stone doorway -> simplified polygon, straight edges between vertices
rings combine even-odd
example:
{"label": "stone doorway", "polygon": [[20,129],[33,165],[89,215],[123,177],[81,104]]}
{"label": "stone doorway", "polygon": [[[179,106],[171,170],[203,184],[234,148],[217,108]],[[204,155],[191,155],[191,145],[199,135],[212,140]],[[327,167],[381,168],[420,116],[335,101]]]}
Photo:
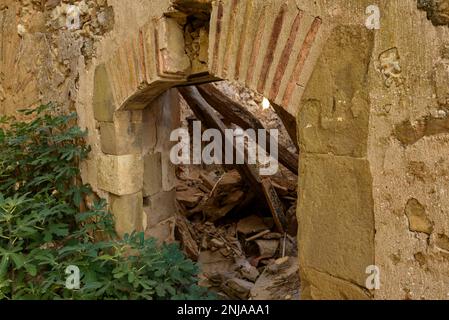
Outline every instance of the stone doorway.
{"label": "stone doorway", "polygon": [[[99,190],[109,194],[109,205],[118,223],[117,228],[120,234],[134,230],[141,230],[150,235],[163,238],[170,226],[170,217],[154,213],[161,205],[164,209],[174,202],[173,167],[168,160],[167,135],[180,124],[174,87],[214,81],[221,79],[235,81],[263,95],[295,117],[300,116],[306,123],[314,113],[300,114],[301,99],[322,50],[329,36],[330,29],[322,19],[298,8],[296,1],[246,1],[224,0],[211,3],[207,1],[192,10],[180,5],[151,21],[119,47],[105,64],[98,66],[95,72],[94,105],[95,119],[99,122],[102,153],[96,157]],[[351,297],[367,298],[371,295],[360,288],[365,285],[365,268],[374,262],[373,243],[374,217],[359,217],[357,209],[365,200],[369,202],[371,190],[357,187],[359,174],[369,178],[369,171],[365,162],[332,155],[306,148],[300,158],[300,185],[307,188],[299,197],[298,219],[300,224],[299,251],[304,297],[341,296],[349,292]],[[336,202],[344,205],[334,212],[334,208],[326,205],[331,197],[332,188],[349,188],[340,193],[341,199]],[[353,237],[339,237],[353,228],[365,230],[365,226],[358,228],[360,224],[370,224],[370,233],[355,233]],[[324,232],[334,232],[329,225],[335,223],[341,225],[334,234],[324,236]],[[346,180],[339,180],[338,170],[349,172]],[[359,193],[346,197],[344,192],[351,194],[351,186],[356,187]],[[363,258],[351,261],[354,251]],[[313,101],[309,101],[308,110],[314,109]],[[307,126],[300,122],[299,130]]]}
{"label": "stone doorway", "polygon": [[[268,5],[257,2],[219,1],[212,7],[202,6],[193,13],[171,11],[162,17],[151,21],[114,53],[108,62],[97,67],[95,74],[94,105],[94,116],[99,123],[101,143],[103,153],[98,160],[98,188],[111,194],[110,207],[122,209],[127,206],[140,210],[134,203],[138,199],[153,195],[154,190],[158,188],[167,192],[172,188],[167,160],[167,148],[161,140],[168,141],[169,133],[179,126],[179,112],[176,94],[170,88],[182,85],[211,82],[221,79],[236,81],[273,101],[295,116],[297,105],[317,58],[325,31],[320,18],[310,15],[296,7],[295,1]],[[144,186],[143,177],[151,175],[144,170],[149,166],[161,169],[165,180],[157,186]],[[160,154],[154,155],[156,163],[152,165],[144,156],[153,148]],[[131,227],[141,218],[136,218],[124,223],[123,229]],[[259,29],[248,21],[261,21]],[[278,15],[272,16],[268,13],[274,9]]]}

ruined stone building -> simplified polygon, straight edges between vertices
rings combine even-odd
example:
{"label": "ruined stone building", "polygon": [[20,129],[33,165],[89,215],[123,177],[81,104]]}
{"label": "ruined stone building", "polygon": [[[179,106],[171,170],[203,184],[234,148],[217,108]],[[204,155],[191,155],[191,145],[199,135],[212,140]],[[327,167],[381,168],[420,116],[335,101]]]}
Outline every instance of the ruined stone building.
{"label": "ruined stone building", "polygon": [[[297,220],[301,292],[302,299],[449,299],[449,1],[445,0],[57,0],[0,0],[0,114],[12,114],[19,109],[53,101],[64,109],[77,111],[80,127],[88,129],[87,143],[93,148],[89,160],[82,164],[82,180],[91,185],[96,193],[107,200],[121,234],[136,229],[163,240],[168,236],[172,210],[166,208],[175,205],[175,167],[169,160],[171,132],[180,126],[180,109],[176,87],[220,80],[235,82],[262,95],[296,118],[299,160]],[[380,286],[367,289],[367,279],[374,266],[379,274]],[[71,16],[70,7],[75,5],[78,15]]]}

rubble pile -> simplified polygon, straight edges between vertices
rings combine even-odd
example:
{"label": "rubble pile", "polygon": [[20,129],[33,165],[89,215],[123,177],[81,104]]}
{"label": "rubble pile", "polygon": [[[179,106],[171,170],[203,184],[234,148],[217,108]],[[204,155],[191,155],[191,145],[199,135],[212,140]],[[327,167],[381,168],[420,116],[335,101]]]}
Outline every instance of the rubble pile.
{"label": "rubble pile", "polygon": [[[279,144],[279,162],[282,166],[276,174],[269,176],[263,176],[258,173],[258,165],[252,165],[245,161],[244,165],[183,165],[177,167],[177,201],[180,212],[176,219],[175,237],[182,245],[185,252],[191,259],[198,262],[201,268],[201,284],[216,292],[222,299],[270,299],[279,300],[299,298],[298,252],[296,238],[298,225],[296,218],[298,159],[291,132],[296,130],[295,124],[280,115],[276,118],[279,112],[273,109],[271,118],[276,119],[276,128],[287,122],[290,133],[285,133]],[[183,103],[184,125],[193,137],[193,122],[198,120],[207,128],[212,128],[224,134],[224,128],[260,129],[273,128],[273,124],[259,119],[266,118],[267,111],[250,109],[248,101],[234,98],[226,89],[229,83],[223,82],[220,86],[204,85],[188,88],[178,88]],[[263,117],[260,112],[266,113]]]}
{"label": "rubble pile", "polygon": [[199,263],[202,269],[201,284],[218,293],[224,299],[297,299],[299,285],[297,255],[295,210],[296,204],[296,191],[294,185],[283,185],[278,182],[272,182],[287,212],[293,215],[289,223],[290,228],[284,233],[279,232],[269,211],[254,205],[258,198],[250,191],[238,172],[234,170],[227,171],[221,170],[207,171],[202,168],[186,168],[180,167],[178,171],[179,184],[177,188],[177,198],[181,213],[177,218],[177,237],[189,257]]}

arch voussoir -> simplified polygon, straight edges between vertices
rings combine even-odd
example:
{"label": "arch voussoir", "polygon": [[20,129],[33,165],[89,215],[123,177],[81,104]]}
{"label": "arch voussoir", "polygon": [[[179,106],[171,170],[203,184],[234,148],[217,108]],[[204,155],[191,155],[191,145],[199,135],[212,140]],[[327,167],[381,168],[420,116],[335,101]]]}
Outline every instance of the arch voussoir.
{"label": "arch voussoir", "polygon": [[325,24],[321,18],[299,9],[295,0],[269,2],[256,0],[250,1],[221,0],[213,3],[210,26],[209,59],[209,72],[218,78],[236,81],[261,94],[268,98],[273,102],[284,107],[288,112],[295,116],[306,84],[310,77],[324,43],[329,33],[329,26]]}

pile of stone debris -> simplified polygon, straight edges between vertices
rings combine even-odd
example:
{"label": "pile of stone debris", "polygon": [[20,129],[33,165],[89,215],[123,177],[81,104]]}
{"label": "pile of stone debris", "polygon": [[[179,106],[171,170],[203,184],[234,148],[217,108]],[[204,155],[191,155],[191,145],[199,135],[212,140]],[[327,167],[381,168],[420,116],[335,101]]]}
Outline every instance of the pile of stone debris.
{"label": "pile of stone debris", "polygon": [[288,227],[284,232],[280,232],[269,210],[260,205],[260,195],[255,194],[236,170],[225,171],[221,168],[213,168],[211,172],[199,167],[178,167],[178,178],[177,197],[181,214],[177,216],[176,235],[188,256],[199,263],[201,270],[201,284],[216,292],[224,299],[258,299],[281,300],[299,298],[299,284],[296,237],[297,227],[295,214],[296,202],[296,186],[274,178],[272,183],[285,209]]}

